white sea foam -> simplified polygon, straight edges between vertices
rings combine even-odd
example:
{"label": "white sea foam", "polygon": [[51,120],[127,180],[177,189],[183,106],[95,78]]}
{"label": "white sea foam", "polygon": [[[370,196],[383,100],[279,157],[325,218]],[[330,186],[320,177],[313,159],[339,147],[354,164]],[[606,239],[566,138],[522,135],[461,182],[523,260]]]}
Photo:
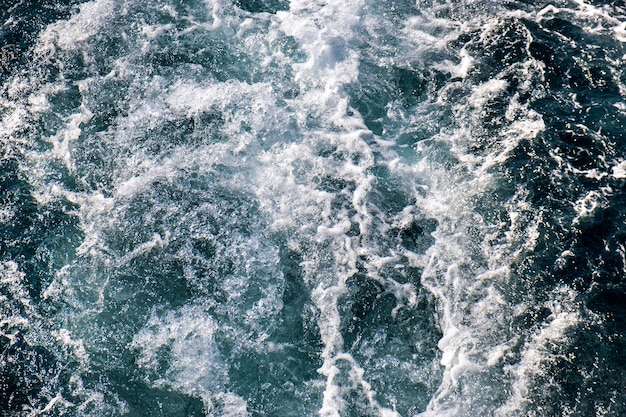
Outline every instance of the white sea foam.
{"label": "white sea foam", "polygon": [[80,125],[88,121],[93,116],[87,109],[83,108],[81,113],[74,114],[69,117],[65,128],[51,139],[53,146],[53,154],[64,161],[65,165],[69,171],[73,171],[74,167],[70,150],[71,142],[76,141],[80,136],[81,132]]}
{"label": "white sea foam", "polygon": [[[438,298],[440,305],[440,320],[443,336],[438,345],[442,352],[441,363],[445,368],[442,384],[423,416],[441,416],[482,415],[490,413],[491,402],[500,395],[488,381],[498,380],[498,387],[514,386],[520,389],[531,381],[502,367],[503,359],[510,356],[517,342],[517,335],[511,332],[509,320],[515,314],[505,289],[514,282],[515,277],[509,266],[533,251],[539,236],[538,230],[541,220],[526,201],[526,192],[521,189],[507,201],[501,202],[511,218],[509,224],[490,224],[474,211],[473,197],[489,191],[496,181],[490,168],[505,162],[521,140],[532,141],[546,128],[541,116],[520,102],[518,95],[511,97],[506,114],[507,122],[501,130],[496,144],[487,146],[487,151],[471,152],[473,136],[480,135],[470,123],[461,123],[462,128],[455,131],[441,131],[434,139],[450,143],[453,152],[463,164],[458,170],[440,170],[436,162],[426,160],[412,166],[397,163],[392,166],[395,172],[412,172],[425,182],[426,198],[418,198],[418,203],[426,215],[439,220],[435,244],[426,252],[430,259],[410,257],[415,266],[426,266],[422,281]],[[509,84],[501,73],[502,78],[495,78],[471,88],[471,93],[458,106],[457,118],[470,121],[473,116],[480,123],[481,113],[491,100],[503,94]],[[541,81],[543,66],[530,59],[519,66],[520,79],[528,80],[519,84],[520,91],[529,91],[535,78]],[[561,314],[556,306],[550,306],[555,316],[554,326],[562,330],[576,325],[578,318],[575,307],[569,312]],[[512,410],[511,404],[521,405],[526,399],[511,397],[503,409]],[[440,96],[439,105],[450,105],[445,96]],[[429,145],[425,144],[417,150],[426,154]],[[546,9],[540,14],[557,13],[557,9]],[[540,363],[529,363],[527,369],[536,369]],[[487,23],[484,30],[489,32],[491,23]],[[545,352],[537,353],[545,359]],[[505,239],[497,237],[502,232]]]}
{"label": "white sea foam", "polygon": [[80,49],[82,44],[100,32],[111,19],[116,11],[115,2],[111,0],[94,0],[80,5],[80,11],[72,16],[69,20],[56,22],[48,26],[40,36],[40,40],[37,47],[38,53],[54,53],[55,49],[59,48],[63,50],[73,50]]}
{"label": "white sea foam", "polygon": [[65,346],[71,349],[74,356],[78,358],[82,366],[88,366],[89,362],[89,356],[85,349],[84,344],[82,340],[77,340],[72,338],[69,330],[65,329],[60,329],[57,331],[52,332],[52,335],[61,343]]}
{"label": "white sea foam", "polygon": [[[453,19],[438,17],[424,10],[403,20],[400,27],[368,13],[370,1],[291,2],[289,10],[257,16],[220,1],[206,2],[201,15],[181,17],[175,6],[159,8],[168,18],[185,20],[182,30],[172,23],[134,23],[137,40],[105,76],[94,73],[78,82],[81,103],[48,140],[53,150],[29,152],[34,193],[40,205],[63,199],[75,204],[83,237],[72,264],[58,270],[43,295],[46,300],[71,304],[57,319],[74,323],[74,314],[103,313],[112,281],[138,260],[158,262],[162,257],[184,262],[182,277],[197,292],[195,300],[175,309],[156,307],[141,330],[131,338],[138,366],[148,384],[201,398],[209,415],[242,416],[250,414],[246,400],[228,389],[228,362],[215,338],[218,333],[239,349],[257,354],[290,347],[270,340],[281,308],[282,275],[274,235],[286,239],[286,247],[302,255],[302,278],[313,302],[322,345],[320,375],[323,380],[319,415],[340,416],[356,401],[375,416],[400,416],[375,388],[374,352],[361,358],[345,345],[342,300],[350,296],[348,282],[363,273],[395,298],[392,319],[404,308],[418,308],[418,283],[395,281],[385,270],[424,269],[421,284],[437,297],[443,380],[423,416],[489,415],[494,404],[481,403],[480,396],[508,389],[515,393],[497,411],[502,415],[523,409],[528,384],[549,358],[545,345],[565,340],[567,331],[581,320],[576,308],[560,310],[558,303],[546,306],[552,314],[525,345],[518,365],[507,368],[503,365],[520,339],[511,331],[509,318],[527,306],[512,305],[506,289],[516,278],[511,266],[535,249],[541,217],[529,204],[527,191],[518,189],[498,203],[505,214],[497,222],[481,214],[478,201],[498,184],[497,169],[523,141],[533,142],[545,129],[543,118],[520,97],[531,94],[545,67],[530,56],[489,79],[472,78],[482,63],[466,48],[451,47],[463,35],[481,33],[479,42],[491,42],[503,21],[488,16]],[[400,131],[447,123],[410,146],[411,158],[400,156],[392,128],[375,137],[347,91],[359,80],[362,57],[360,31],[380,30],[397,44],[379,45],[384,54],[374,64],[412,71],[426,69],[452,77],[422,103],[406,111],[399,102],[386,103],[384,116]],[[178,42],[193,32],[223,36],[224,47],[259,71],[225,81],[191,74],[200,64],[155,73],[143,63],[169,35]],[[37,50],[43,58],[78,51],[92,64],[90,43],[101,31],[112,30],[140,3],[128,2],[119,9],[117,3],[101,0],[83,4],[70,20],[50,25],[41,35]],[[85,179],[98,164],[79,152],[84,127],[93,121],[105,81],[131,85],[123,98],[127,105],[102,131],[90,134],[106,150],[93,154],[109,167],[106,186]],[[14,137],[29,126],[29,119],[53,110],[53,97],[63,89],[63,79],[33,87],[15,78],[10,94],[15,97],[28,90],[27,100],[4,114],[1,132]],[[591,20],[621,39],[623,26],[610,12],[579,2],[577,10],[549,6],[532,16],[537,23],[563,12]],[[435,239],[432,247],[414,252],[393,241],[394,234],[425,218],[437,221],[436,232],[424,231],[425,239]],[[62,327],[53,335],[83,366],[90,361],[89,347],[100,342],[79,337]],[[70,176],[83,169],[74,189],[48,181],[52,160],[61,160]],[[398,359],[392,366],[410,374],[414,383],[435,384],[427,377],[441,373],[436,363],[428,371]],[[407,195],[408,206],[395,213],[376,206],[376,195],[395,192]],[[491,101],[504,101],[500,128],[485,134],[481,127]],[[105,408],[106,395],[84,389],[78,375],[72,382],[86,399],[77,409]],[[580,218],[592,215],[603,199],[592,191],[573,205]],[[292,39],[305,57],[295,61],[273,44]],[[195,241],[215,243],[215,256],[193,252]],[[160,131],[181,122],[206,129],[200,132]],[[3,285],[22,277],[9,263],[3,270]],[[599,181],[610,174],[590,170],[574,172]],[[626,178],[624,162],[615,163],[612,178]],[[393,181],[387,186],[374,170],[385,167]],[[238,210],[252,199],[249,225]],[[163,182],[176,197],[157,195]],[[216,269],[230,262],[230,272],[217,276]],[[186,195],[198,192],[197,201],[187,205]],[[295,93],[286,95],[283,83],[293,84]],[[442,107],[451,114],[440,117],[432,112]],[[47,411],[64,402],[54,396]],[[197,179],[200,191],[183,186]],[[145,212],[132,212],[145,199]],[[576,297],[560,297],[566,307]],[[453,7],[450,2],[442,2],[437,10]],[[204,270],[197,272],[191,262],[201,263]],[[554,152],[564,170],[568,163]],[[511,98],[512,79],[519,83]],[[86,303],[90,311],[73,311]]]}
{"label": "white sea foam", "polygon": [[[507,160],[509,150],[513,150],[521,139],[531,141],[546,128],[541,116],[524,106],[511,103],[506,117],[511,121],[516,120],[501,131],[502,136],[495,154],[470,153],[465,146],[472,135],[471,131],[444,132],[437,139],[451,141],[454,151],[469,169],[461,171],[455,179],[441,178],[435,169],[427,180],[427,201],[419,202],[426,212],[439,220],[435,244],[427,253],[431,257],[422,280],[441,302],[441,324],[444,335],[438,345],[443,352],[441,363],[445,366],[444,381],[423,416],[438,416],[483,415],[488,408],[480,408],[480,395],[487,395],[487,401],[493,401],[498,394],[486,394],[473,391],[478,385],[488,390],[489,384],[475,383],[484,376],[498,380],[502,387],[512,386],[514,393],[498,411],[496,415],[529,415],[526,408],[533,400],[528,393],[535,377],[554,360],[545,346],[551,343],[567,342],[567,331],[580,325],[581,319],[575,299],[575,290],[565,287],[554,303],[548,306],[552,314],[545,325],[525,347],[520,364],[512,368],[502,368],[502,358],[509,357],[517,342],[516,335],[511,333],[506,320],[515,314],[501,288],[506,288],[513,278],[508,266],[533,251],[541,219],[525,201],[524,190],[503,204],[512,222],[505,233],[506,240],[494,245],[488,229],[502,227],[488,224],[479,216],[471,214],[472,196],[487,191],[492,184],[491,174],[483,168],[496,166]],[[574,204],[579,218],[592,215],[612,190],[605,188],[601,191],[591,191]],[[506,85],[496,79],[473,89],[473,108],[480,109]],[[599,181],[607,177],[607,173],[596,170],[576,170],[572,168],[571,172]],[[622,165],[618,163],[613,167],[613,177],[621,178]],[[467,236],[477,230],[480,237],[475,241]],[[540,14],[559,13],[558,9],[550,8]],[[463,117],[469,117],[464,109],[457,114]],[[414,258],[417,266],[424,262],[418,258]],[[432,170],[433,165],[425,165],[422,169]],[[407,170],[406,166],[398,165],[398,169]],[[481,247],[480,254],[475,252],[477,246]],[[542,67],[534,65],[540,72]]]}
{"label": "white sea foam", "polygon": [[574,225],[582,219],[586,217],[594,215],[594,212],[599,208],[603,208],[607,206],[606,195],[610,193],[605,189],[603,193],[594,190],[589,192],[584,196],[572,204],[577,214],[573,221]]}
{"label": "white sea foam", "polygon": [[[227,379],[224,363],[214,343],[214,334],[217,329],[216,322],[199,307],[189,305],[176,312],[169,312],[162,318],[153,313],[143,329],[133,337],[132,347],[140,350],[140,354],[137,360],[138,365],[148,374],[147,378],[151,383],[161,386],[171,386],[186,393],[203,396],[208,396],[213,392],[220,392]],[[159,374],[159,368],[162,361],[167,361],[167,368],[164,374]]]}
{"label": "white sea foam", "polygon": [[626,161],[622,161],[616,165],[612,168],[612,176],[619,179],[626,178]]}
{"label": "white sea foam", "polygon": [[626,38],[624,28],[624,20],[626,17],[626,12],[623,7],[616,5],[594,5],[585,0],[574,0],[575,7],[563,7],[557,8],[550,4],[537,13],[535,18],[538,22],[559,15],[576,18],[576,21],[583,24],[587,32],[594,34],[607,34],[611,36],[619,42],[626,42]]}
{"label": "white sea foam", "polygon": [[[506,370],[515,376],[515,381],[512,387],[512,394],[506,404],[497,409],[495,415],[499,416],[528,415],[526,407],[532,400],[529,396],[529,389],[536,376],[550,372],[550,366],[556,361],[562,359],[562,355],[554,352],[552,347],[567,342],[567,332],[579,326],[582,320],[576,309],[575,304],[576,293],[568,288],[564,287],[557,290],[557,296],[552,307],[553,312],[546,324],[539,329],[525,345],[522,354],[521,360]],[[566,357],[565,359],[571,361],[575,357]],[[570,310],[573,305],[574,309]]]}

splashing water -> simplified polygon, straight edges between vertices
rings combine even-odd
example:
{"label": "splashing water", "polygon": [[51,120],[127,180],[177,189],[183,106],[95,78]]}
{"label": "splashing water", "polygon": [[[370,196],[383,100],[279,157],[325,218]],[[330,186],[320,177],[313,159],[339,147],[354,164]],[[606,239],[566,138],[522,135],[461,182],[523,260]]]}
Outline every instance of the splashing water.
{"label": "splashing water", "polygon": [[455,416],[618,416],[626,414],[625,227],[626,9],[620,2],[570,1],[402,1],[165,0],[21,1],[3,11],[1,68],[0,347],[0,416],[9,416]]}

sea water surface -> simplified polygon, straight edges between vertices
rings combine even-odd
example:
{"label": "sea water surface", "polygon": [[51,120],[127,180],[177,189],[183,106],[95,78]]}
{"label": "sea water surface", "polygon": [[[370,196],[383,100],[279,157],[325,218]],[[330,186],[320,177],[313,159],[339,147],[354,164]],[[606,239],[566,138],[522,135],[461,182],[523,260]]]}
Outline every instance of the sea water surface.
{"label": "sea water surface", "polygon": [[5,0],[1,2],[0,59],[0,417],[70,416],[273,417],[626,416],[626,7],[623,1],[569,0]]}

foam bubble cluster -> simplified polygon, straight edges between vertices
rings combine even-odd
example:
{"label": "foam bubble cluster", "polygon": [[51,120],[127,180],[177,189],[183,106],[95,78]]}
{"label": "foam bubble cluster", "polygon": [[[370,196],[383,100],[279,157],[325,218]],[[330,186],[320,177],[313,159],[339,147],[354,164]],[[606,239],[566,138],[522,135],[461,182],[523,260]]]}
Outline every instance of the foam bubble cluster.
{"label": "foam bubble cluster", "polygon": [[617,3],[598,6],[581,0],[536,6],[531,2],[421,1],[189,1],[95,0],[78,4],[68,16],[43,25],[22,52],[27,57],[18,71],[2,71],[0,184],[5,195],[0,213],[0,347],[0,407],[16,415],[130,416],[464,416],[617,415],[622,411],[624,330],[618,301],[625,264],[621,202],[626,160],[622,143],[624,115],[624,8]]}

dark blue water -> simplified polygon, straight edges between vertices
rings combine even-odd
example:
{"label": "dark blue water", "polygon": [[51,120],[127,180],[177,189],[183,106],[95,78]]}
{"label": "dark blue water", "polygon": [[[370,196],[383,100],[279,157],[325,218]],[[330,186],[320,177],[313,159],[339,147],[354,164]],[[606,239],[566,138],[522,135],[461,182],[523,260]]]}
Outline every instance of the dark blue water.
{"label": "dark blue water", "polygon": [[0,48],[0,416],[265,416],[436,417],[453,416],[625,416],[626,408],[626,7],[622,1],[405,1],[161,0],[2,1]]}

